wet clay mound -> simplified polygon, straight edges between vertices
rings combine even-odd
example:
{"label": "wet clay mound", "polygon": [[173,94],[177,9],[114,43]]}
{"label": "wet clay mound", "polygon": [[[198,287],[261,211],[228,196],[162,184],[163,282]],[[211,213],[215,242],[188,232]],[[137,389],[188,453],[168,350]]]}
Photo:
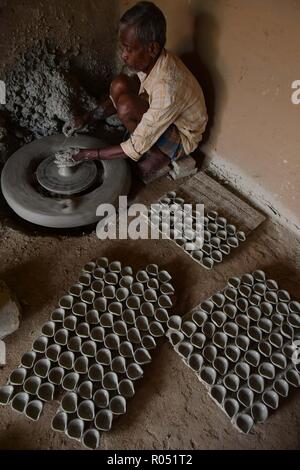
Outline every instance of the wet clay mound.
{"label": "wet clay mound", "polygon": [[61,55],[57,49],[52,49],[47,43],[39,42],[32,49],[21,55],[14,65],[7,73],[5,79],[7,90],[7,103],[4,109],[8,112],[13,123],[32,133],[34,138],[50,135],[60,132],[63,123],[70,119],[76,109],[90,109],[95,106],[95,101],[78,82],[71,73],[70,66],[70,60]]}

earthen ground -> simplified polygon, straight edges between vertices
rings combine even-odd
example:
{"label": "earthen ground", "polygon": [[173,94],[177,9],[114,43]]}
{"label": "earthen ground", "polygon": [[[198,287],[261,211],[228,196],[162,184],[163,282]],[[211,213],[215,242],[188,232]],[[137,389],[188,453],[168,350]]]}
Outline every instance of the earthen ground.
{"label": "earthen ground", "polygon": [[[0,372],[0,385],[5,383],[11,370],[18,365],[22,353],[28,350],[59,299],[76,279],[81,268],[88,260],[106,255],[112,260],[119,260],[136,268],[144,267],[148,263],[156,263],[172,273],[177,294],[176,312],[184,314],[219,289],[223,288],[229,277],[260,268],[266,270],[270,277],[278,280],[281,287],[289,290],[293,297],[300,297],[300,267],[299,244],[297,238],[286,229],[268,220],[250,236],[246,244],[211,272],[204,270],[169,241],[99,241],[94,231],[60,234],[30,226],[17,219],[4,205],[0,215],[0,275],[20,299],[23,309],[23,318],[19,330],[6,340],[7,348],[7,364]],[[281,404],[280,409],[271,415],[265,424],[256,426],[252,435],[243,435],[233,428],[225,415],[210,399],[205,388],[174,352],[166,340],[162,340],[151,364],[147,366],[144,378],[139,382],[136,395],[129,404],[128,413],[116,421],[112,431],[102,437],[101,447],[108,450],[139,449],[300,449],[300,393],[296,390]],[[8,406],[0,408],[0,449],[81,449],[81,445],[59,433],[52,431],[50,425],[59,403],[57,401],[46,405],[41,419],[37,422],[31,422],[15,412]],[[153,202],[167,190],[175,187],[174,183],[164,179],[140,191],[138,198],[140,202]]]}

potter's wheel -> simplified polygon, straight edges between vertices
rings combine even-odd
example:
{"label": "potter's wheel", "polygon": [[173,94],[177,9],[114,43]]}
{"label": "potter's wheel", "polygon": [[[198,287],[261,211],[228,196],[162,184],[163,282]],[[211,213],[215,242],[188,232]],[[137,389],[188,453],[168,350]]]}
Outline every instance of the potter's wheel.
{"label": "potter's wheel", "polygon": [[53,193],[65,195],[73,195],[84,191],[91,186],[95,182],[97,175],[97,166],[93,161],[85,162],[73,167],[60,168],[56,165],[54,156],[50,156],[41,162],[38,167],[36,173],[37,180],[40,185],[47,190]]}
{"label": "potter's wheel", "polygon": [[119,196],[128,194],[131,183],[131,172],[128,164],[125,160],[97,161],[83,162],[72,168],[59,169],[54,162],[54,156],[56,152],[68,150],[70,148],[103,148],[106,144],[97,138],[81,136],[66,138],[60,135],[43,138],[24,146],[12,155],[6,163],[2,172],[1,179],[2,192],[9,205],[20,217],[37,225],[56,228],[67,228],[84,226],[96,223],[99,219],[96,214],[98,206],[105,203],[117,204]]}

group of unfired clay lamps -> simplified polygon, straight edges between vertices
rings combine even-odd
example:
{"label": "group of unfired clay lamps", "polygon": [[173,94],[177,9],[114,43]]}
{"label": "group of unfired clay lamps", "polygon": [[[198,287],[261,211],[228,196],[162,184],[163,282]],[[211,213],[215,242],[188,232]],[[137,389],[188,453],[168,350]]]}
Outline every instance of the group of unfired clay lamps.
{"label": "group of unfired clay lamps", "polygon": [[300,354],[295,356],[296,362],[292,361],[296,348],[292,343],[300,338],[300,302],[292,301],[288,292],[279,288],[276,281],[268,279],[263,271],[257,271],[252,274],[245,274],[239,278],[230,278],[225,289],[203,302],[184,318],[176,315],[169,318],[167,336],[175,350],[183,360],[197,375],[200,380],[208,387],[210,395],[222,408],[239,430],[245,433],[249,433],[255,423],[263,423],[272,411],[277,409],[281,399],[287,397],[291,388],[300,386]]}
{"label": "group of unfired clay lamps", "polygon": [[[177,193],[173,191],[168,193],[159,200],[157,205],[152,206],[149,213],[152,223],[156,223],[159,227],[160,231],[173,241],[187,254],[196,262],[206,269],[210,270],[217,264],[221,263],[232,251],[240,246],[240,244],[246,241],[246,236],[244,232],[238,229],[224,217],[220,215],[215,211],[205,211],[202,219],[190,203],[188,205],[184,198],[178,197]],[[199,234],[199,226],[204,226],[203,235],[203,241]]]}
{"label": "group of unfired clay lamps", "polygon": [[169,273],[152,264],[134,274],[132,267],[122,267],[120,262],[116,261],[110,263],[105,257],[89,263],[83,269],[78,282],[71,287],[68,293],[60,299],[59,305],[52,313],[49,321],[43,325],[41,335],[34,342],[31,350],[22,356],[20,366],[10,374],[8,384],[0,389],[0,404],[11,404],[12,408],[33,420],[38,420],[42,412],[45,403],[54,399],[59,387],[65,391],[58,411],[52,422],[52,428],[57,431],[64,432],[71,438],[79,440],[88,448],[94,449],[99,447],[101,432],[110,430],[115,418],[125,413],[127,401],[135,395],[135,384],[143,375],[143,367],[151,361],[151,351],[156,348],[157,339],[165,335],[174,291]]}

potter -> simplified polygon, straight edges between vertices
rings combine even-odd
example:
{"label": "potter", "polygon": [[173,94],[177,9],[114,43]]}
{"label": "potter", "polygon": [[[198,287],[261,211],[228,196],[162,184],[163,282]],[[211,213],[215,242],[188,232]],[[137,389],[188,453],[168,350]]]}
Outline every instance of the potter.
{"label": "potter", "polygon": [[167,24],[165,16],[153,2],[139,2],[123,14],[119,24],[119,37],[122,61],[135,75],[120,74],[111,82],[109,98],[105,101],[100,103],[96,109],[82,116],[75,117],[64,125],[63,131],[66,136],[70,136],[90,121],[102,120],[116,113],[127,131],[126,139],[118,145],[82,150],[73,155],[74,162],[86,160],[111,160],[128,158],[136,163],[142,180],[146,183],[158,177],[161,170],[169,168],[170,164],[195,151],[201,141],[208,120],[205,102],[201,86],[193,75],[176,55],[165,49]]}

